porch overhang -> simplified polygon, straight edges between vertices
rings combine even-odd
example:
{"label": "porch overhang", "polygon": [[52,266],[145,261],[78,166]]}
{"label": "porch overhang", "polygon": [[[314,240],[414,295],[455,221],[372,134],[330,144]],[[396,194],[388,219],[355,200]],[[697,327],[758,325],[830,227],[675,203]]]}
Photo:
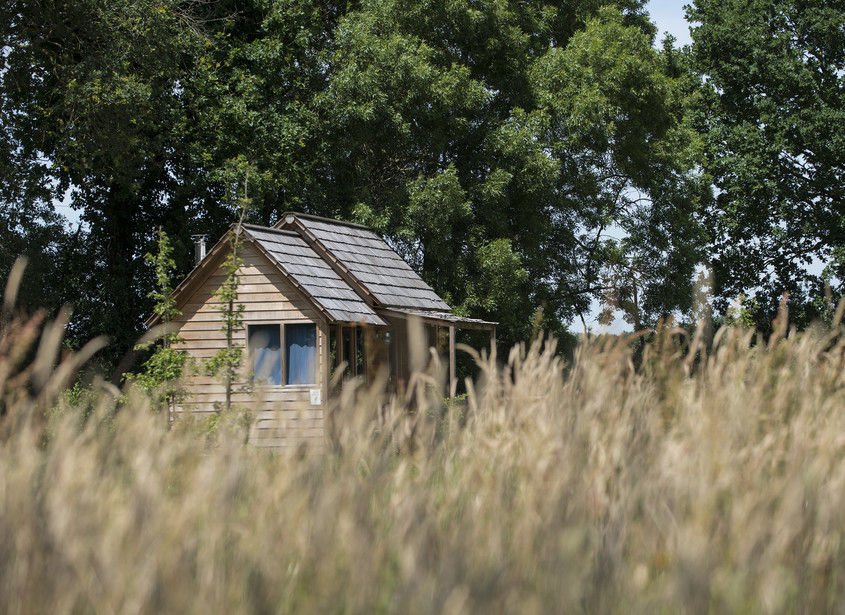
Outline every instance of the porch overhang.
{"label": "porch overhang", "polygon": [[495,322],[458,316],[448,312],[402,308],[388,307],[376,308],[376,312],[383,316],[407,319],[416,318],[424,323],[444,327],[454,327],[464,329],[470,329],[494,331],[499,323]]}
{"label": "porch overhang", "polygon": [[457,390],[456,363],[456,345],[455,332],[457,328],[489,331],[491,347],[496,345],[496,330],[497,322],[469,318],[442,311],[389,307],[376,308],[376,312],[381,316],[406,319],[419,319],[422,323],[434,326],[447,328],[449,333],[449,396],[454,398]]}

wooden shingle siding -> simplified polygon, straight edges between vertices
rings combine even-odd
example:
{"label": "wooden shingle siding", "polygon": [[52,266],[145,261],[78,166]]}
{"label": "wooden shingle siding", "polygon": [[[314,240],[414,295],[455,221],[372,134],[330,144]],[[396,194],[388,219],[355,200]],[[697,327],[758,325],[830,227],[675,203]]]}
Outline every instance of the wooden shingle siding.
{"label": "wooden shingle siding", "polygon": [[[249,243],[242,248],[243,263],[238,302],[244,305],[243,320],[245,327],[251,324],[314,322],[317,327],[317,383],[313,385],[273,386],[256,386],[252,396],[238,391],[233,394],[233,405],[248,408],[253,415],[249,442],[261,446],[299,446],[303,444],[318,448],[323,446],[324,416],[327,394],[328,326],[322,314],[279,271],[276,265]],[[198,363],[210,358],[226,345],[220,310],[221,305],[214,294],[226,276],[218,268],[197,285],[196,289],[181,301],[182,316],[177,321],[180,336],[186,341],[183,346]],[[189,412],[201,416],[211,416],[215,402],[220,403],[225,397],[224,384],[201,371],[186,377],[186,399],[176,409],[176,414]],[[321,405],[315,406],[310,404],[310,389],[321,389]],[[235,342],[243,347],[246,365],[246,328],[235,335]],[[242,382],[235,387],[236,391],[242,386]]]}

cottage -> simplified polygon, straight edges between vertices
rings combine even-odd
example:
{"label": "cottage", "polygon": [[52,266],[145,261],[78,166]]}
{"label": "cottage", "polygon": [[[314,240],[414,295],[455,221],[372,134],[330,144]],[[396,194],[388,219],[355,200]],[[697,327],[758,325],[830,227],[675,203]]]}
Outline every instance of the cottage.
{"label": "cottage", "polygon": [[[234,402],[254,401],[258,408],[250,437],[253,443],[266,446],[322,444],[330,374],[342,364],[347,377],[371,380],[379,370],[387,370],[391,390],[403,392],[410,376],[407,320],[420,319],[431,346],[448,333],[448,356],[451,394],[455,391],[455,328],[487,329],[494,340],[496,323],[454,316],[447,305],[382,238],[365,226],[298,213],[287,213],[273,228],[251,225],[243,225],[242,267],[238,291],[245,325],[234,340],[247,349],[248,372],[253,380],[254,394],[236,393]],[[230,249],[229,241],[221,239],[176,289],[177,306],[183,315],[174,322],[187,350],[195,359],[207,359],[226,345],[215,293],[225,278],[220,268]],[[191,375],[187,383],[187,398],[175,412],[212,412],[215,404],[224,401],[224,388],[217,380],[203,375]],[[154,317],[147,324],[157,324]]]}

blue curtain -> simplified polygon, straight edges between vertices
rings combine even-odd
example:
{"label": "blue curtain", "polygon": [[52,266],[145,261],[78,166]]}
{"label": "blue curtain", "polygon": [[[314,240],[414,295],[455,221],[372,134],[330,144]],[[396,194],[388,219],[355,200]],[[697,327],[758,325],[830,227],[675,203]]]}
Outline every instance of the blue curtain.
{"label": "blue curtain", "polygon": [[316,324],[290,324],[285,326],[286,364],[286,384],[316,384],[316,365],[317,361],[316,346]]}
{"label": "blue curtain", "polygon": [[281,358],[280,325],[251,325],[248,329],[248,343],[251,357],[252,355],[254,380],[266,384],[281,385]]}

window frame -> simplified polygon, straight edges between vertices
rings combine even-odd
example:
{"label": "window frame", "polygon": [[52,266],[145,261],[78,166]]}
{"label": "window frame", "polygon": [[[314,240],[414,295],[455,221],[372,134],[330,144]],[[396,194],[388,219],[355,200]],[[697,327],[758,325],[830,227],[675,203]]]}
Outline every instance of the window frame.
{"label": "window frame", "polygon": [[[251,383],[255,386],[264,389],[309,389],[320,385],[320,328],[317,322],[305,318],[271,322],[245,322],[246,345],[247,355],[249,363]],[[315,329],[315,350],[314,383],[287,384],[287,369],[286,325],[313,325]],[[249,345],[249,328],[257,326],[274,326],[280,327],[280,354],[281,384],[274,384],[256,381],[254,371],[254,358]]]}
{"label": "window frame", "polygon": [[[281,323],[281,332],[282,372],[282,377],[286,384],[281,386],[294,387],[301,387],[312,388],[318,385],[320,377],[319,369],[320,365],[319,354],[319,328],[316,322],[305,320],[292,320]],[[314,381],[309,383],[287,384],[287,358],[288,353],[287,340],[287,333],[286,329],[287,325],[312,325],[314,328],[314,365],[313,367]]]}
{"label": "window frame", "polygon": [[255,356],[252,348],[250,344],[251,333],[250,328],[280,326],[279,323],[267,322],[246,323],[246,346],[248,366],[250,370],[249,377],[249,381],[252,386],[264,388],[278,388],[284,386],[283,382],[284,378],[284,347],[283,328],[280,327],[279,334],[279,351],[280,381],[283,383],[277,384],[268,382],[266,379],[259,379],[255,369]]}

